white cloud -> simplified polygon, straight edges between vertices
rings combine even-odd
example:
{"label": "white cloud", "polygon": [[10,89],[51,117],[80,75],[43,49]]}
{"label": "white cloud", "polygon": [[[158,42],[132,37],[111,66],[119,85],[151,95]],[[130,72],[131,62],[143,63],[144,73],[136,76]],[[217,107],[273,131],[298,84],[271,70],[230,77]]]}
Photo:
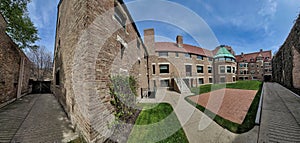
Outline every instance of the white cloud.
{"label": "white cloud", "polygon": [[273,17],[274,15],[277,11],[277,2],[274,0],[267,0],[263,5],[261,9],[260,10],[259,12],[258,10],[258,14],[262,16],[269,16]]}

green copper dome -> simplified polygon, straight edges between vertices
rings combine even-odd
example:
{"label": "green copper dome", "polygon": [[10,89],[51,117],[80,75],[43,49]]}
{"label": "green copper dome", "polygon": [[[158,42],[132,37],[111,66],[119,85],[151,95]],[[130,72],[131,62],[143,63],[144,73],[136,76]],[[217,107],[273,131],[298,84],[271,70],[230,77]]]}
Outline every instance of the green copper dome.
{"label": "green copper dome", "polygon": [[215,58],[223,57],[227,57],[234,58],[235,60],[235,58],[225,47],[221,47],[218,51],[214,57]]}

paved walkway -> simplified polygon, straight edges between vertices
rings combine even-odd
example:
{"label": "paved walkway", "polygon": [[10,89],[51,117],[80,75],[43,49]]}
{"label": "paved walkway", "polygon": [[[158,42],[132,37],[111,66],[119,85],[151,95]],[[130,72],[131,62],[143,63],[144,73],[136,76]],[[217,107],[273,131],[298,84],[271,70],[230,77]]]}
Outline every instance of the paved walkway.
{"label": "paved walkway", "polygon": [[225,91],[222,89],[217,90],[199,95],[190,97],[189,99],[205,108],[222,117],[233,122],[240,124],[242,124],[245,118],[253,100],[254,99],[257,92],[257,90],[250,90],[232,89],[226,88]]}
{"label": "paved walkway", "polygon": [[35,95],[28,95],[9,105],[1,109],[0,110],[0,142],[20,142],[24,143],[43,142],[67,142],[70,140],[75,138],[77,136],[73,132],[70,124],[66,116],[61,107],[53,95],[49,94],[37,94]]}
{"label": "paved walkway", "polygon": [[272,142],[276,143],[278,142],[282,143],[287,142],[295,143],[296,142],[300,143],[300,97],[294,94],[284,87],[276,83],[265,83],[264,86],[263,104],[262,109],[261,122],[259,134],[259,143],[267,143]]}
{"label": "paved walkway", "polygon": [[175,92],[171,92],[164,89],[157,89],[159,90],[157,95],[157,99],[143,99],[142,102],[152,103],[159,102],[166,102],[171,104],[183,128],[190,143],[247,143],[256,143],[258,134],[258,126],[254,127],[251,131],[243,134],[236,134],[232,133],[225,129],[220,126],[208,117],[203,113],[190,104],[183,99],[186,95],[182,95]]}

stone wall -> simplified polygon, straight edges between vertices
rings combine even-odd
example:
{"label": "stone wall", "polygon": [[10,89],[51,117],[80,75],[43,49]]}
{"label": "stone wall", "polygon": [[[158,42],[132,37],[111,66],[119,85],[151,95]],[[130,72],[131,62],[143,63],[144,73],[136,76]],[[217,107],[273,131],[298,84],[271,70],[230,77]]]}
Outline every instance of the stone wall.
{"label": "stone wall", "polygon": [[8,104],[18,98],[30,92],[29,82],[30,70],[30,66],[28,65],[31,65],[29,60],[23,52],[23,51],[18,48],[18,47],[6,33],[5,30],[6,22],[0,13],[0,108]]}
{"label": "stone wall", "polygon": [[[54,93],[63,105],[65,110],[70,118],[77,131],[83,135],[88,142],[102,142],[110,136],[113,130],[109,127],[114,120],[113,113],[114,109],[110,102],[110,92],[109,88],[111,84],[110,78],[117,75],[128,76],[134,76],[138,83],[137,92],[139,94],[142,88],[148,88],[147,67],[147,52],[136,28],[125,6],[122,6],[123,1],[107,0],[103,1],[85,0],[70,1],[62,0],[59,5],[57,25],[55,54],[54,67],[54,77],[55,81],[53,87]],[[120,11],[121,16],[126,23],[126,27],[120,23],[115,15],[116,10]],[[114,8],[116,5],[118,8]]]}
{"label": "stone wall", "polygon": [[277,82],[284,85],[285,86],[292,89],[296,89],[300,90],[300,59],[299,55],[300,51],[300,14],[294,25],[289,35],[284,43],[274,57],[272,61],[273,71],[273,81]]}

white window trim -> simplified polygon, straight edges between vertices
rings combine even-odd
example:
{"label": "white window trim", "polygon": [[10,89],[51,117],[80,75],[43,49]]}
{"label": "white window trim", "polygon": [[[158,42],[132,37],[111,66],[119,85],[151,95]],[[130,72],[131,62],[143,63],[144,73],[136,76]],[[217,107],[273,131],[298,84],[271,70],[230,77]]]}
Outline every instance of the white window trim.
{"label": "white window trim", "polygon": [[[204,64],[196,64],[196,73],[202,75],[205,73],[205,68]],[[198,73],[197,70],[197,66],[202,66],[203,68],[203,73]]]}
{"label": "white window trim", "polygon": [[[174,51],[175,55],[175,59],[176,58],[180,58],[180,53],[179,52],[175,52]],[[176,55],[176,53],[178,54],[178,57]]]}
{"label": "white window trim", "polygon": [[170,65],[170,63],[158,63],[158,65],[164,65],[165,64]]}
{"label": "white window trim", "polygon": [[[208,84],[213,84],[213,81],[214,77],[210,76],[207,77],[208,81]],[[212,83],[209,82],[209,78],[212,78]]]}
{"label": "white window trim", "polygon": [[163,65],[169,65],[169,73],[160,73],[160,67],[159,70],[159,75],[170,75],[170,63],[158,63],[158,66]]}
{"label": "white window trim", "polygon": [[153,68],[151,72],[152,74],[152,75],[156,75],[157,71],[156,70],[156,63],[152,63],[151,66],[152,69],[154,64],[155,66],[155,74],[153,74],[153,73]]}
{"label": "white window trim", "polygon": [[[233,66],[226,66],[226,71],[224,71],[228,74],[232,73],[233,72],[232,67]],[[227,67],[230,67],[231,68],[231,72],[227,72]]]}
{"label": "white window trim", "polygon": [[[218,73],[221,74],[226,74],[227,73],[226,69],[226,65],[219,65],[218,68]],[[221,71],[220,67],[223,66],[225,67],[225,73],[221,73]]]}
{"label": "white window trim", "polygon": [[226,84],[226,76],[220,76],[220,83],[222,83],[224,82],[221,82],[221,78],[225,78],[224,84],[225,82]]}
{"label": "white window trim", "polygon": [[[205,78],[203,77],[198,77],[197,79],[197,83],[200,85],[204,85],[205,83]],[[203,84],[201,84],[199,83],[199,79],[203,79]]]}
{"label": "white window trim", "polygon": [[126,49],[128,48],[128,44],[118,35],[117,36],[117,41],[121,43]]}
{"label": "white window trim", "polygon": [[[157,52],[158,56],[157,54],[158,58],[168,58],[169,57],[169,53],[171,52],[163,51],[159,51]],[[166,52],[167,54],[167,56],[162,56],[158,55],[161,53],[159,52]]]}
{"label": "white window trim", "polygon": [[[207,65],[207,72],[209,75],[213,74],[213,66],[211,65]],[[208,72],[208,68],[211,67],[212,68],[212,72],[210,73]]]}
{"label": "white window trim", "polygon": [[184,65],[194,65],[191,63],[184,63]]}
{"label": "white window trim", "polygon": [[170,78],[159,78],[160,81],[165,80],[170,80]]}

